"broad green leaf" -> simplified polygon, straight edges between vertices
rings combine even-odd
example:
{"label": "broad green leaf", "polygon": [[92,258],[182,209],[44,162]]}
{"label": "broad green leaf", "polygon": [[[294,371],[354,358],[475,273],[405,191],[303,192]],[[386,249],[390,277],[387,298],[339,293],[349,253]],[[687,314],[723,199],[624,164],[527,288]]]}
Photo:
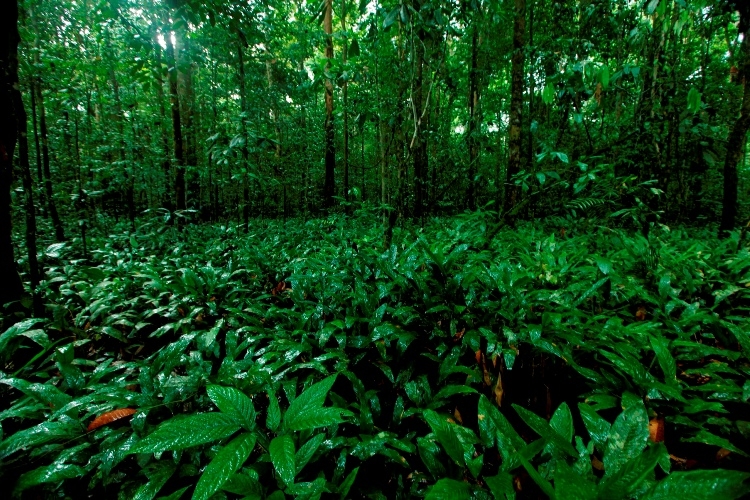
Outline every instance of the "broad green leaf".
{"label": "broad green leaf", "polygon": [[359,471],[359,467],[355,467],[347,476],[338,488],[338,492],[341,500],[346,499]]}
{"label": "broad green leaf", "polygon": [[266,425],[269,430],[275,432],[279,425],[281,421],[281,412],[276,395],[273,391],[269,391],[268,394],[269,401],[269,405],[267,410],[267,414]]}
{"label": "broad green leaf", "polygon": [[599,72],[599,80],[601,84],[604,89],[607,89],[609,83],[610,77],[609,68],[607,64],[603,64]]}
{"label": "broad green leaf", "polygon": [[246,430],[251,431],[255,428],[255,420],[256,416],[253,404],[249,397],[239,390],[232,387],[225,387],[213,385],[206,388],[210,398],[223,413],[236,419],[239,424]]}
{"label": "broad green leaf", "polygon": [[35,325],[43,321],[42,319],[31,318],[19,322],[9,328],[0,335],[0,359],[5,359],[13,353],[8,350],[8,345],[11,340],[28,331]]}
{"label": "broad green leaf", "polygon": [[552,428],[564,439],[569,443],[573,438],[574,432],[572,415],[567,403],[562,403],[554,413],[549,423]]}
{"label": "broad green leaf", "polygon": [[293,418],[289,418],[288,411],[285,417],[285,424],[288,429],[298,431],[330,426],[345,421],[342,417],[342,413],[349,413],[339,408],[323,407],[314,407],[304,411],[293,414]]}
{"label": "broad green leaf", "polygon": [[288,408],[284,417],[284,423],[286,427],[292,429],[290,425],[296,421],[301,414],[306,414],[305,419],[310,418],[309,414],[314,410],[322,407],[325,401],[327,395],[335,381],[337,375],[333,375],[324,379],[308,388],[293,401]]}
{"label": "broad green leaf", "polygon": [[321,432],[310,439],[297,451],[295,457],[296,471],[297,475],[309,461],[325,439],[326,435]]}
{"label": "broad green leaf", "polygon": [[687,442],[694,442],[707,444],[717,446],[731,451],[743,456],[748,457],[747,453],[733,445],[730,441],[714,434],[702,428],[695,436],[687,438],[683,438],[682,441]]}
{"label": "broad green leaf", "polygon": [[496,475],[483,478],[495,499],[496,500],[511,500],[515,498],[515,491],[513,483],[513,476],[507,472],[501,471]]}
{"label": "broad green leaf", "polygon": [[46,443],[58,440],[65,440],[74,438],[83,434],[83,430],[77,422],[66,421],[64,422],[44,422],[33,427],[16,432],[8,437],[0,443],[0,460],[22,449],[30,449]]}
{"label": "broad green leaf", "polygon": [[62,463],[55,463],[51,465],[40,467],[32,471],[21,475],[15,488],[15,494],[18,495],[25,490],[31,487],[46,483],[56,483],[67,479],[71,479],[84,476],[86,472],[84,468],[78,465]]}
{"label": "broad green leaf", "polygon": [[166,461],[161,461],[154,464],[145,470],[146,475],[149,481],[138,488],[132,500],[151,500],[155,497],[177,469],[177,463]]}
{"label": "broad green leaf", "polygon": [[497,441],[499,450],[503,458],[507,460],[509,456],[521,449],[526,445],[524,441],[518,434],[506,418],[485,396],[481,396],[478,405],[478,422],[482,443],[487,447],[492,447]]}
{"label": "broad green leaf", "polygon": [[648,416],[645,408],[641,402],[629,406],[617,417],[611,428],[604,453],[603,460],[606,476],[614,474],[626,463],[637,455],[641,454],[646,445],[649,436],[648,425]]}
{"label": "broad green leaf", "polygon": [[561,451],[573,457],[577,456],[575,450],[569,440],[567,441],[562,437],[543,419],[534,413],[518,405],[512,405],[515,410],[528,426],[543,438]]}
{"label": "broad green leaf", "polygon": [[719,469],[721,470],[703,470],[680,472],[673,472],[651,489],[642,499],[647,500],[703,500],[708,499],[733,500],[744,496],[750,493],[750,485],[745,482],[750,478],[750,473]]}
{"label": "broad green leaf", "polygon": [[436,436],[438,441],[451,459],[461,466],[465,466],[463,447],[456,432],[453,428],[454,424],[448,422],[448,417],[439,414],[431,410],[424,410],[424,416],[427,422]]}
{"label": "broad green leaf", "polygon": [[433,397],[435,401],[452,396],[456,394],[465,394],[476,393],[477,391],[469,386],[463,385],[447,385],[439,390]]}
{"label": "broad green leaf", "polygon": [[240,426],[234,418],[217,412],[191,415],[187,417],[176,417],[164,422],[153,432],[130,449],[128,453],[160,453],[167,450],[179,450],[219,440],[228,437],[239,430]]}
{"label": "broad green leaf", "polygon": [[554,488],[556,500],[574,500],[593,499],[597,497],[597,489],[596,484],[581,476],[563,461],[556,462],[556,468],[554,476]]}
{"label": "broad green leaf", "polygon": [[651,446],[647,451],[632,458],[619,469],[616,473],[606,476],[599,485],[599,498],[630,498],[645,480],[654,475],[653,472],[663,454],[665,449],[663,444],[659,443]]}
{"label": "broad green leaf", "polygon": [[219,490],[226,480],[240,468],[248,458],[254,447],[256,440],[256,436],[251,433],[245,433],[233,439],[217,453],[203,472],[199,480],[192,498],[200,500],[208,500],[215,492]]}
{"label": "broad green leaf", "polygon": [[669,349],[669,341],[662,337],[654,334],[649,337],[651,345],[653,349],[663,373],[665,377],[665,383],[673,386],[678,385],[676,377],[676,362]]}
{"label": "broad green leaf", "polygon": [[270,457],[276,471],[283,482],[287,485],[293,484],[296,473],[295,454],[295,447],[293,439],[290,435],[282,435],[274,438],[271,442],[269,448]]}
{"label": "broad green leaf", "polygon": [[545,104],[549,105],[554,101],[555,95],[555,91],[553,86],[549,84],[546,84],[542,92],[542,99]]}
{"label": "broad green leaf", "polygon": [[259,482],[259,478],[257,472],[251,469],[248,473],[237,473],[230,476],[221,487],[222,490],[238,495],[242,497],[262,498],[262,488]]}
{"label": "broad green leaf", "polygon": [[468,483],[446,478],[444,478],[439,480],[436,484],[429,488],[425,497],[426,500],[456,500],[471,499],[469,484]]}
{"label": "broad green leaf", "polygon": [[611,425],[595,411],[592,407],[585,403],[579,403],[578,407],[585,426],[591,438],[597,446],[602,447],[605,445],[609,436]]}
{"label": "broad green leaf", "polygon": [[431,438],[434,434],[431,434],[426,437],[421,437],[417,438],[417,446],[420,458],[433,478],[439,478],[444,476],[446,471],[441,459],[440,458],[440,448],[436,442]]}

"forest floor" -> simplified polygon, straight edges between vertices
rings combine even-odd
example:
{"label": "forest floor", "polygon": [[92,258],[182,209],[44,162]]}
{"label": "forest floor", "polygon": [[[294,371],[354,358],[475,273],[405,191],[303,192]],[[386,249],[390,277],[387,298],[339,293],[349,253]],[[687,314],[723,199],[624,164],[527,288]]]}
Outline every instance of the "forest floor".
{"label": "forest floor", "polygon": [[586,229],[539,223],[495,231],[491,215],[479,213],[431,221],[426,227],[396,228],[391,248],[383,249],[383,227],[375,216],[253,223],[249,234],[219,225],[186,226],[182,231],[152,221],[130,234],[124,226],[89,242],[86,257],[79,242],[50,245],[44,253],[46,278],[40,288],[49,318],[23,319],[0,334],[0,483],[22,496],[36,494],[136,498],[387,498],[538,498],[670,498],[739,497],[748,492],[750,437],[750,251],[736,237],[723,240],[693,229],[655,228],[649,237],[592,223]]}

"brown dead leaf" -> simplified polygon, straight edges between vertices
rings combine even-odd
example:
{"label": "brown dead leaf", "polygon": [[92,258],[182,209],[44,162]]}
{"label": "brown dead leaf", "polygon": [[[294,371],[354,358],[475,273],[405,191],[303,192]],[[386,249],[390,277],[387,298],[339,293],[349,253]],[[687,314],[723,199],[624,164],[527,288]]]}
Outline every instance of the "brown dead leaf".
{"label": "brown dead leaf", "polygon": [[499,408],[501,407],[504,394],[502,379],[502,373],[498,373],[497,381],[493,390],[496,402]]}
{"label": "brown dead leaf", "polygon": [[722,448],[716,452],[716,460],[719,461],[725,458],[732,453],[731,451],[724,448]]}
{"label": "brown dead leaf", "polygon": [[639,321],[643,321],[645,320],[647,315],[647,311],[645,307],[641,306],[639,306],[635,315],[636,320]]}
{"label": "brown dead leaf", "polygon": [[591,461],[592,466],[596,469],[600,471],[604,470],[604,464],[598,459],[599,458],[593,457]]}
{"label": "brown dead leaf", "polygon": [[649,421],[649,438],[652,442],[657,443],[664,441],[664,417],[655,417]]}
{"label": "brown dead leaf", "polygon": [[127,408],[119,409],[108,412],[101,415],[92,421],[87,428],[89,432],[103,426],[122,419],[132,415],[137,411],[135,409]]}

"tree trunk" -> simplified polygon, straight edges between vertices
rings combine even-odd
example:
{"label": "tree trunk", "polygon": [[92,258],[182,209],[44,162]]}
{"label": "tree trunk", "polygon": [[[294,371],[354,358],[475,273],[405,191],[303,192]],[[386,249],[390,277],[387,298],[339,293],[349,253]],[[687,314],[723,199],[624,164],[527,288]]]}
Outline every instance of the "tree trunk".
{"label": "tree trunk", "polygon": [[180,211],[186,209],[184,158],[184,147],[182,131],[180,108],[180,100],[179,96],[175,52],[175,47],[171,40],[171,36],[167,33],[167,47],[168,65],[170,66],[169,75],[170,98],[172,122],[173,126],[173,136],[175,160],[175,169],[174,190],[175,196],[176,210]]}
{"label": "tree trunk", "polygon": [[[343,131],[344,149],[343,153],[344,173],[344,194],[345,200],[349,201],[349,136],[348,113],[348,76],[343,82],[342,88],[343,104]],[[341,23],[342,31],[346,34],[346,6],[347,0],[342,0],[341,7]],[[348,38],[344,35],[344,42],[342,52],[342,64],[346,68],[348,52]],[[346,211],[350,211],[348,204]]]}
{"label": "tree trunk", "polygon": [[479,107],[481,92],[479,77],[478,54],[480,45],[479,24],[478,19],[481,15],[481,6],[478,5],[472,20],[471,63],[469,73],[469,89],[468,102],[469,120],[468,135],[467,139],[469,154],[467,205],[470,210],[476,210],[476,179],[480,158],[480,147],[478,136],[480,134],[481,116]]}
{"label": "tree trunk", "polygon": [[18,61],[17,50],[19,39],[17,24],[18,16],[18,5],[14,0],[0,3],[0,91],[0,153],[0,284],[0,308],[6,303],[20,300],[23,292],[23,285],[17,272],[12,241],[11,203],[12,163],[17,137],[17,123],[13,106],[14,88],[18,81]]}
{"label": "tree trunk", "polygon": [[512,224],[515,220],[515,215],[513,211],[518,201],[519,190],[517,186],[511,184],[511,180],[514,175],[520,172],[522,139],[521,133],[522,125],[522,114],[524,81],[524,46],[525,14],[526,0],[515,0],[515,15],[513,37],[513,52],[512,56],[511,81],[510,125],[508,146],[509,156],[506,181],[506,192],[505,201],[506,221]]}
{"label": "tree trunk", "polygon": [[30,284],[33,301],[33,313],[35,317],[42,317],[44,312],[41,298],[37,292],[39,281],[39,270],[37,256],[36,233],[36,218],[33,194],[33,184],[29,161],[27,129],[27,116],[20,90],[16,87],[14,91],[14,108],[18,132],[19,163],[21,167],[25,199],[26,239]]}
{"label": "tree trunk", "polygon": [[332,33],[332,0],[325,0],[324,29],[326,35],[325,48],[325,56],[329,61],[326,66],[325,91],[325,105],[326,113],[324,129],[325,131],[325,173],[324,196],[324,204],[326,208],[330,208],[333,204],[333,198],[335,194],[335,154],[333,112],[334,107],[333,96],[333,83],[328,74],[330,70],[330,60],[334,57]]}
{"label": "tree trunk", "polygon": [[159,113],[158,129],[162,140],[163,154],[164,154],[161,165],[164,176],[165,188],[162,206],[168,210],[173,210],[174,206],[170,195],[171,191],[168,186],[172,176],[170,159],[171,154],[168,134],[166,130],[166,123],[167,119],[166,112],[165,103],[162,54],[156,31],[153,32],[153,43],[155,55],[156,77],[156,92],[159,108]]}
{"label": "tree trunk", "polygon": [[249,227],[249,189],[248,170],[249,166],[248,157],[248,137],[246,124],[248,109],[247,104],[245,74],[244,64],[243,41],[241,36],[238,36],[237,44],[238,54],[238,75],[242,115],[240,128],[244,143],[241,149],[242,153],[242,170],[243,210],[242,209],[243,225],[244,231],[248,233]]}
{"label": "tree trunk", "polygon": [[[412,39],[414,58],[414,77],[413,86],[414,90],[412,99],[414,126],[414,139],[411,146],[413,153],[414,178],[415,182],[414,189],[415,201],[414,216],[420,219],[425,213],[425,208],[428,166],[427,142],[424,136],[422,121],[426,115],[425,111],[427,104],[427,94],[424,90],[424,64],[426,53],[426,45],[427,34],[421,25],[417,30],[417,40]],[[420,12],[422,3],[418,0],[414,0],[413,7],[416,12]]]}
{"label": "tree trunk", "polygon": [[[109,75],[113,90],[114,112],[115,121],[118,137],[117,141],[119,158],[125,182],[125,202],[128,212],[128,217],[131,223],[131,227],[134,232],[135,228],[135,218],[134,189],[132,175],[128,170],[125,148],[125,143],[124,118],[120,96],[120,90],[114,67],[114,62],[110,62]],[[110,61],[114,61],[114,54],[110,46]]]}
{"label": "tree trunk", "polygon": [[750,125],[750,37],[750,33],[745,33],[740,49],[741,54],[740,69],[740,76],[743,80],[743,98],[739,116],[730,133],[727,143],[727,148],[723,172],[724,176],[723,187],[723,205],[720,228],[720,237],[727,237],[730,231],[735,228],[737,213],[738,189],[738,174],[737,167],[742,157],[742,153],[746,140],[746,134]]}

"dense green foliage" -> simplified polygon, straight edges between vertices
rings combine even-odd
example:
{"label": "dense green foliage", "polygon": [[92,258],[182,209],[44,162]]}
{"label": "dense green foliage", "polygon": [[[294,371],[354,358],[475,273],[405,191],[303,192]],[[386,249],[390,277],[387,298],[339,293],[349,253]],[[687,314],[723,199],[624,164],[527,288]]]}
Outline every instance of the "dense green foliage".
{"label": "dense green foliage", "polygon": [[747,133],[750,128],[750,3],[737,0],[247,0],[17,0],[0,2],[0,498],[234,499],[337,498],[407,499],[730,499],[750,496],[750,268]]}
{"label": "dense green foliage", "polygon": [[[708,234],[688,239],[683,231],[660,229],[648,238],[594,224],[560,233],[550,226],[524,225],[517,230],[497,229],[490,215],[481,212],[396,231],[393,245],[382,253],[380,224],[365,211],[350,219],[256,223],[248,236],[224,226],[187,227],[182,233],[154,222],[131,234],[118,231],[97,240],[85,264],[78,244],[53,244],[43,255],[48,278],[40,286],[51,317],[20,321],[0,336],[6,410],[0,411],[2,482],[15,484],[15,493],[46,491],[74,496],[86,489],[98,497],[142,498],[318,498],[322,497],[533,498],[736,498],[748,492],[750,436],[750,366],[750,252],[734,238],[718,241]],[[94,417],[127,407],[135,414],[86,432]],[[649,440],[649,424],[664,418],[664,439]]]}

